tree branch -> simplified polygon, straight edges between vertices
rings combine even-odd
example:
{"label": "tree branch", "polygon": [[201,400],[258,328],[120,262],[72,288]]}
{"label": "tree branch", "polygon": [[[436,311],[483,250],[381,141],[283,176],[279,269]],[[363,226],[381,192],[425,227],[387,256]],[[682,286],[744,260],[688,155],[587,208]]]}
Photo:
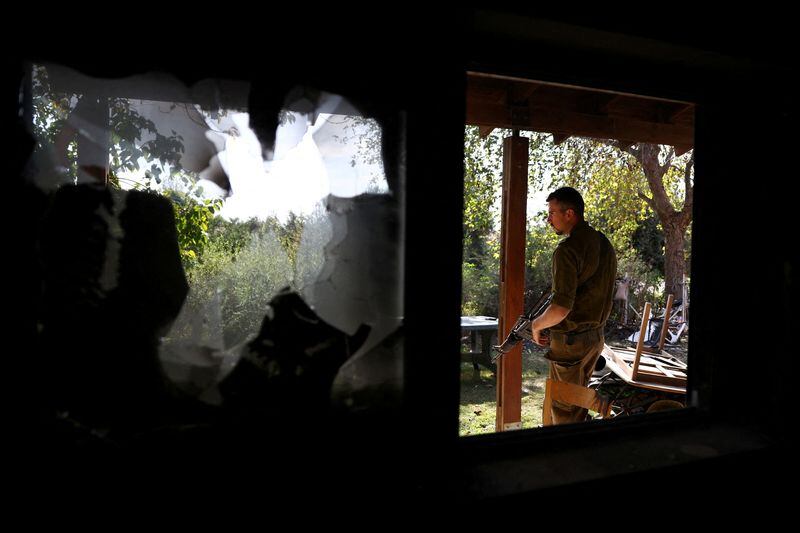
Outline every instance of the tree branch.
{"label": "tree branch", "polygon": [[656,211],[665,214],[675,212],[669,200],[663,184],[663,178],[665,170],[659,161],[659,155],[660,149],[659,145],[647,144],[641,144],[639,149],[640,153],[639,161],[646,177]]}
{"label": "tree branch", "polygon": [[628,145],[624,141],[608,139],[602,139],[597,141],[601,144],[615,148],[632,156],[638,160],[639,159],[638,150],[634,145]]}
{"label": "tree branch", "polygon": [[693,185],[690,178],[691,173],[694,163],[694,152],[693,152],[688,162],[684,171],[685,195],[684,205],[681,211],[681,219],[684,223],[684,226],[688,226],[688,224],[691,220],[692,216],[693,200]]}
{"label": "tree branch", "polygon": [[668,154],[663,165],[660,165],[662,174],[666,173],[670,167],[675,156],[675,151],[674,146],[671,146]]}
{"label": "tree branch", "polygon": [[637,195],[638,195],[640,199],[644,200],[654,211],[657,211],[655,201],[651,198],[649,197],[640,190],[637,190]]}
{"label": "tree branch", "polygon": [[692,187],[690,179],[691,171],[693,167],[694,163],[694,151],[690,158],[687,162],[684,172],[684,178],[685,186],[687,193]]}
{"label": "tree branch", "polygon": [[623,148],[617,146],[618,148],[634,157],[637,161],[641,162],[641,149],[639,145],[633,145]]}

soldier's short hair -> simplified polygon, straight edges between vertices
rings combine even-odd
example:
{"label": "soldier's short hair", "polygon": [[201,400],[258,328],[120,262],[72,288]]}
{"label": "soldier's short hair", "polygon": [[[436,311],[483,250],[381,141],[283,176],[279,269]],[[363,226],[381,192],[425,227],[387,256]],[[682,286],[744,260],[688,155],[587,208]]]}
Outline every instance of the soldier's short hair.
{"label": "soldier's short hair", "polygon": [[584,202],[580,193],[572,187],[562,187],[548,194],[546,201],[556,200],[566,209],[572,209],[580,218],[584,218]]}

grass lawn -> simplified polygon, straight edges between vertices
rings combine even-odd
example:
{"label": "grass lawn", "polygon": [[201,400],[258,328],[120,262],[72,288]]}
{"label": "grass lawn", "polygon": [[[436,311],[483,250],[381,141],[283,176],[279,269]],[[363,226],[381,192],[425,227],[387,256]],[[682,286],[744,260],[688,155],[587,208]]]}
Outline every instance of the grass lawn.
{"label": "grass lawn", "polygon": [[[479,376],[475,375],[473,367],[470,363],[462,363],[461,372],[461,392],[460,401],[459,432],[461,436],[495,432],[496,404],[496,386],[494,373],[482,367]],[[548,374],[548,363],[542,356],[545,350],[538,347],[525,347],[523,351],[522,402],[522,428],[534,428],[541,425],[542,408],[545,380]]]}

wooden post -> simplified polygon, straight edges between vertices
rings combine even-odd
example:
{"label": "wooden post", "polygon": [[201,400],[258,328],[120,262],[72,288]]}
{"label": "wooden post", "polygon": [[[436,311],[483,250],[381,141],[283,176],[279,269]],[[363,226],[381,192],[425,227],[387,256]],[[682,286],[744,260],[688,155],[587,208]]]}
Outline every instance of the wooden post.
{"label": "wooden post", "polygon": [[657,349],[659,354],[662,352],[664,347],[667,331],[668,331],[670,315],[674,297],[671,293],[670,295],[669,293],[666,305],[664,319],[660,336]]}
{"label": "wooden post", "polygon": [[644,338],[646,334],[650,316],[651,304],[647,301],[643,312],[641,325],[638,339],[632,371],[632,375],[631,379],[635,381],[637,378],[641,354],[643,350]]}
{"label": "wooden post", "polygon": [[[528,161],[529,139],[525,137],[520,137],[516,131],[515,135],[504,139],[501,242],[499,339],[504,339],[524,311],[524,290]],[[497,405],[496,428],[498,432],[513,429],[521,429],[522,343],[498,360],[497,377]]]}

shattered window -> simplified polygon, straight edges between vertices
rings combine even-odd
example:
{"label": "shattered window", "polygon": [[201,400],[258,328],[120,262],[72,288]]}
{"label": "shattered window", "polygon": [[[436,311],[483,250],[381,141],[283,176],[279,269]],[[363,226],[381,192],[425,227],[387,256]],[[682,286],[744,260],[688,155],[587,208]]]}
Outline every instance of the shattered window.
{"label": "shattered window", "polygon": [[42,286],[39,320],[41,344],[55,412],[78,427],[131,430],[171,424],[203,423],[209,411],[292,418],[396,408],[402,389],[402,179],[396,156],[387,164],[386,153],[397,153],[398,121],[367,116],[355,101],[310,87],[294,87],[276,105],[263,90],[243,81],[204,80],[189,86],[169,75],[151,74],[100,80],[59,65],[32,64],[27,87],[31,128],[36,144],[25,176],[41,197],[40,257]]}

